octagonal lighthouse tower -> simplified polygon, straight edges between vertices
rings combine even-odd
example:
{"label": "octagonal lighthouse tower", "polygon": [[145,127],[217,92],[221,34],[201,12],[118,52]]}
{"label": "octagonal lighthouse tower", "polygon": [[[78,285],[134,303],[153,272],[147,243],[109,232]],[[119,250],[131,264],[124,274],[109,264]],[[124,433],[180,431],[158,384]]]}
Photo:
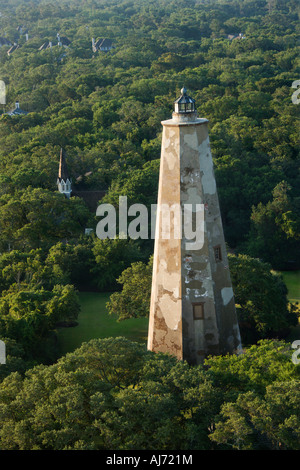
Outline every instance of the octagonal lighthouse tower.
{"label": "octagonal lighthouse tower", "polygon": [[187,90],[183,88],[180,96],[175,102],[175,108],[171,119],[162,122],[163,128],[156,225],[153,273],[148,338],[148,350],[169,353],[192,364],[201,363],[205,356],[241,352],[241,343],[227,256],[208,133],[208,119],[198,118],[195,106],[195,101],[187,95]]}

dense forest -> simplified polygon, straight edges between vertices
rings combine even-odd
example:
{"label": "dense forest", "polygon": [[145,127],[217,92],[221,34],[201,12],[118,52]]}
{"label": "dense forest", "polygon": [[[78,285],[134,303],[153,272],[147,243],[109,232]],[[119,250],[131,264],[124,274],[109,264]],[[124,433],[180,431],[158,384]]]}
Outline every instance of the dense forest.
{"label": "dense forest", "polygon": [[[0,107],[0,336],[7,346],[7,363],[0,366],[0,449],[299,449],[299,365],[292,363],[288,334],[297,325],[299,310],[287,300],[287,289],[278,270],[300,270],[299,105],[295,95],[299,73],[298,20],[299,6],[297,0],[81,0],[43,1],[0,0],[0,78],[6,86],[6,101]],[[120,338],[94,341],[61,358],[55,336],[56,325],[74,322],[81,313],[77,290],[115,291],[107,308],[121,319],[148,315],[153,246],[153,240],[98,239],[94,234],[98,219],[82,197],[66,198],[56,189],[60,150],[64,149],[75,192],[104,191],[103,200],[118,208],[119,196],[127,195],[129,203],[156,204],[162,128],[161,121],[171,116],[174,102],[184,85],[195,100],[199,117],[207,117],[222,217],[243,342],[247,347],[242,357],[209,358],[203,367],[178,363],[168,356],[152,354],[141,345]],[[93,50],[92,39],[108,38],[109,51]],[[10,115],[17,101],[24,114]],[[85,235],[85,228],[95,229],[90,236]]]}

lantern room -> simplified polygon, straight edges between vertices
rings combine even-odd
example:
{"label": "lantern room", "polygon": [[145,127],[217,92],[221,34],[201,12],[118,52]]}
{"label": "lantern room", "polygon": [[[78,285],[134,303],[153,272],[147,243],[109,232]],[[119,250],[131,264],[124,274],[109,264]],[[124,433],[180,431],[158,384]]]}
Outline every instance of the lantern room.
{"label": "lantern room", "polygon": [[181,114],[192,113],[196,111],[195,104],[195,100],[187,95],[187,91],[185,87],[181,89],[181,95],[174,103],[174,109],[175,113]]}

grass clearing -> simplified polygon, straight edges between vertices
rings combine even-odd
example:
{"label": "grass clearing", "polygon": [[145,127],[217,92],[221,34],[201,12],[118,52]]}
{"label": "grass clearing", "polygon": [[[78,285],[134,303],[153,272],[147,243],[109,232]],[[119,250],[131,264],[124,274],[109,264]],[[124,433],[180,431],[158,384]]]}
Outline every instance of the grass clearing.
{"label": "grass clearing", "polygon": [[117,322],[117,316],[109,315],[106,308],[106,303],[109,299],[110,293],[86,292],[80,292],[79,297],[81,307],[81,311],[78,318],[78,326],[66,328],[57,328],[57,335],[61,354],[65,354],[72,351],[81,346],[81,344],[95,338],[115,337],[122,336],[134,341],[147,342],[148,318],[131,319],[120,322]]}
{"label": "grass clearing", "polygon": [[[300,303],[300,270],[297,271],[281,271],[284,281],[288,289],[288,298],[291,303]],[[292,342],[296,340],[299,340],[300,336],[300,317],[299,322],[297,326],[293,327],[286,341]]]}
{"label": "grass clearing", "polygon": [[284,281],[288,289],[288,299],[292,302],[300,302],[300,270],[296,271],[281,271]]}
{"label": "grass clearing", "polygon": [[[72,351],[81,346],[81,344],[95,338],[99,338],[123,336],[134,341],[138,341],[146,343],[147,339],[148,323],[148,318],[133,319],[117,322],[117,317],[113,315],[109,315],[106,308],[106,304],[111,294],[109,293],[87,292],[81,292],[79,295],[81,306],[81,312],[78,319],[78,326],[74,327],[57,329],[57,334],[60,350],[62,355]],[[300,302],[300,270],[296,271],[282,271],[281,273],[288,289],[288,297],[291,302]],[[298,325],[296,334],[299,336]]]}

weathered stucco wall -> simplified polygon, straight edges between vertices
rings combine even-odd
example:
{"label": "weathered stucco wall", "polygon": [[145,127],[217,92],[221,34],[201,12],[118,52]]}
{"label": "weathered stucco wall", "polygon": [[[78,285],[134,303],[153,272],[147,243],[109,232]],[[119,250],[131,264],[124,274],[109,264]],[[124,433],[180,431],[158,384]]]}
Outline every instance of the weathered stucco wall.
{"label": "weathered stucco wall", "polygon": [[183,359],[182,336],[181,281],[181,239],[162,239],[162,218],[159,211],[161,204],[167,204],[171,206],[175,203],[180,204],[180,173],[179,150],[179,128],[172,128],[166,127],[163,132],[160,173],[160,180],[157,207],[157,213],[160,214],[156,222],[156,229],[154,259],[153,277],[148,338],[148,349],[155,351],[168,352],[174,355],[179,359]]}

